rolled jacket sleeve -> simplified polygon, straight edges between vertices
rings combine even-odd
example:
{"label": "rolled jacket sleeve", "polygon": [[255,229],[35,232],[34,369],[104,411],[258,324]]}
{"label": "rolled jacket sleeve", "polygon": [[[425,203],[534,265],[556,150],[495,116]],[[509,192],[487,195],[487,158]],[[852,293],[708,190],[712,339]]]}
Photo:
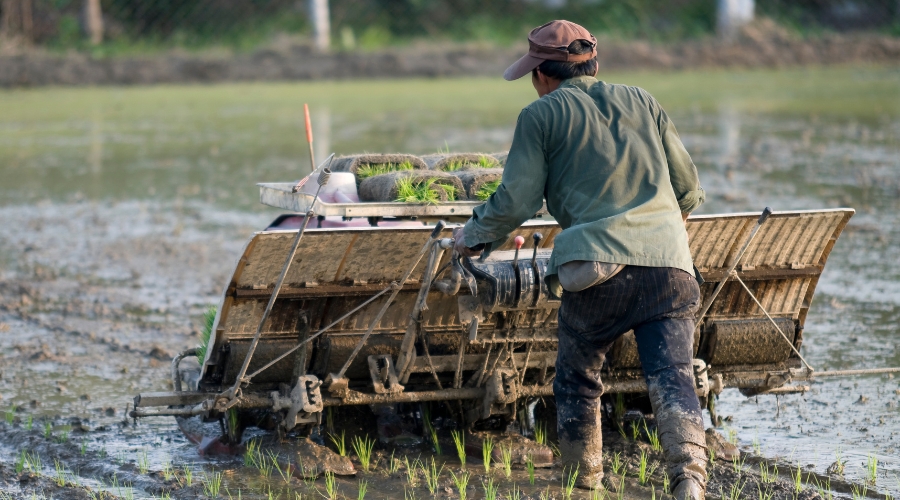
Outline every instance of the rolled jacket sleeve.
{"label": "rolled jacket sleeve", "polygon": [[513,230],[532,217],[542,208],[548,168],[543,146],[544,133],[540,124],[534,115],[526,108],[520,113],[500,185],[485,203],[475,208],[472,217],[465,225],[465,245],[473,248],[478,244],[494,242],[506,238]]}
{"label": "rolled jacket sleeve", "polygon": [[657,122],[668,165],[670,180],[682,213],[690,213],[697,209],[705,200],[705,192],[700,185],[697,169],[682,142],[674,125],[660,105],[653,99],[654,110],[657,114]]}

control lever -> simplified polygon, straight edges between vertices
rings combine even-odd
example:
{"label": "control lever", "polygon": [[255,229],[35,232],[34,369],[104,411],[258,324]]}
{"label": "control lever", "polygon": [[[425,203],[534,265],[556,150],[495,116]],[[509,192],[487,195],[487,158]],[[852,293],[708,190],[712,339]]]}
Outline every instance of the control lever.
{"label": "control lever", "polygon": [[536,262],[538,250],[543,237],[542,233],[536,231],[532,236],[534,243],[533,254],[531,264],[532,262],[532,268],[537,276],[537,267]]}
{"label": "control lever", "polygon": [[519,257],[519,252],[525,241],[524,236],[519,235],[514,238],[515,249],[515,253],[513,263],[513,268],[517,270],[517,265]]}

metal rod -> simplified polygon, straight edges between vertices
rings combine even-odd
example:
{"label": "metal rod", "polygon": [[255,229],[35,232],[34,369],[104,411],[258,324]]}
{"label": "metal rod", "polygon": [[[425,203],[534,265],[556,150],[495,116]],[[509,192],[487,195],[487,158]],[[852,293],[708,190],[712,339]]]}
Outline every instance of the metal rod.
{"label": "metal rod", "polygon": [[760,216],[750,234],[743,244],[732,263],[724,275],[723,279],[719,282],[716,288],[696,318],[695,323],[698,328],[701,321],[705,316],[711,307],[713,303],[729,278],[747,249],[755,237],[762,225],[772,213],[772,210],[767,206]]}
{"label": "metal rod", "polygon": [[[257,329],[239,372],[236,377],[234,386],[229,391],[228,398],[233,399],[237,394],[241,384],[245,382],[244,378],[261,336],[264,324],[273,307],[293,260],[309,221],[314,214],[313,210],[323,186],[327,182],[330,172],[326,166],[319,178],[319,184],[312,202],[307,212],[302,225],[294,240],[272,294],[258,324]],[[334,159],[332,154],[329,160]]]}
{"label": "metal rod", "polygon": [[743,287],[757,305],[763,312],[772,324],[781,335],[791,348],[797,355],[811,373],[815,371],[813,367],[809,364],[796,348],[793,343],[788,338],[767,311],[757,299],[744,282],[736,273],[733,273],[734,277]]}
{"label": "metal rod", "polygon": [[894,367],[892,368],[859,369],[853,370],[841,370],[817,372],[813,374],[813,377],[835,377],[842,376],[865,375],[881,374],[900,373],[900,367]]}
{"label": "metal rod", "polygon": [[264,366],[246,377],[248,380],[251,379],[283,359],[310,341],[318,337],[337,324],[343,321],[374,301],[381,296],[388,292],[393,287],[387,287],[347,313],[342,316],[303,341],[286,351]]}

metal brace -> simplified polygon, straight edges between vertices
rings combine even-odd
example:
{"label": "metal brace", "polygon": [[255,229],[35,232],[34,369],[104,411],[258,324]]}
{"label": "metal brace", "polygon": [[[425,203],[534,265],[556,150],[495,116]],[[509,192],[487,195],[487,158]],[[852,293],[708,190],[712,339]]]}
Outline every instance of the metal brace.
{"label": "metal brace", "polygon": [[485,387],[486,392],[484,397],[482,418],[487,419],[492,415],[509,413],[505,410],[505,405],[514,404],[518,398],[518,378],[515,370],[508,368],[499,368],[493,372],[486,382]]}
{"label": "metal brace", "polygon": [[369,370],[375,392],[379,394],[393,394],[403,392],[404,386],[399,383],[397,374],[391,356],[386,353],[381,355],[369,355],[368,360]]}
{"label": "metal brace", "polygon": [[289,431],[299,424],[306,423],[319,423],[320,415],[324,407],[320,389],[322,382],[314,375],[303,375],[298,378],[297,383],[291,391],[289,397],[282,397],[279,392],[274,391],[270,394],[273,401],[273,411],[288,409],[282,424],[285,430]]}

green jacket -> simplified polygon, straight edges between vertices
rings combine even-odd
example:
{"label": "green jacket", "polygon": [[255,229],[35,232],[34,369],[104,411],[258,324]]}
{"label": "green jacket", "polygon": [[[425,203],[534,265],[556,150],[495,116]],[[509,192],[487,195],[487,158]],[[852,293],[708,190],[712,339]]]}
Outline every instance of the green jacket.
{"label": "green jacket", "polygon": [[573,260],[594,261],[652,267],[673,267],[694,274],[687,235],[681,216],[696,209],[705,199],[695,167],[667,114],[649,93],[637,87],[608,84],[593,77],[576,77],[563,82],[558,89],[531,103],[520,112],[500,187],[484,204],[476,208],[465,228],[465,243],[468,247],[505,240],[512,231],[539,211],[545,198],[550,213],[564,229],[555,239],[548,275],[556,275],[558,266]]}

